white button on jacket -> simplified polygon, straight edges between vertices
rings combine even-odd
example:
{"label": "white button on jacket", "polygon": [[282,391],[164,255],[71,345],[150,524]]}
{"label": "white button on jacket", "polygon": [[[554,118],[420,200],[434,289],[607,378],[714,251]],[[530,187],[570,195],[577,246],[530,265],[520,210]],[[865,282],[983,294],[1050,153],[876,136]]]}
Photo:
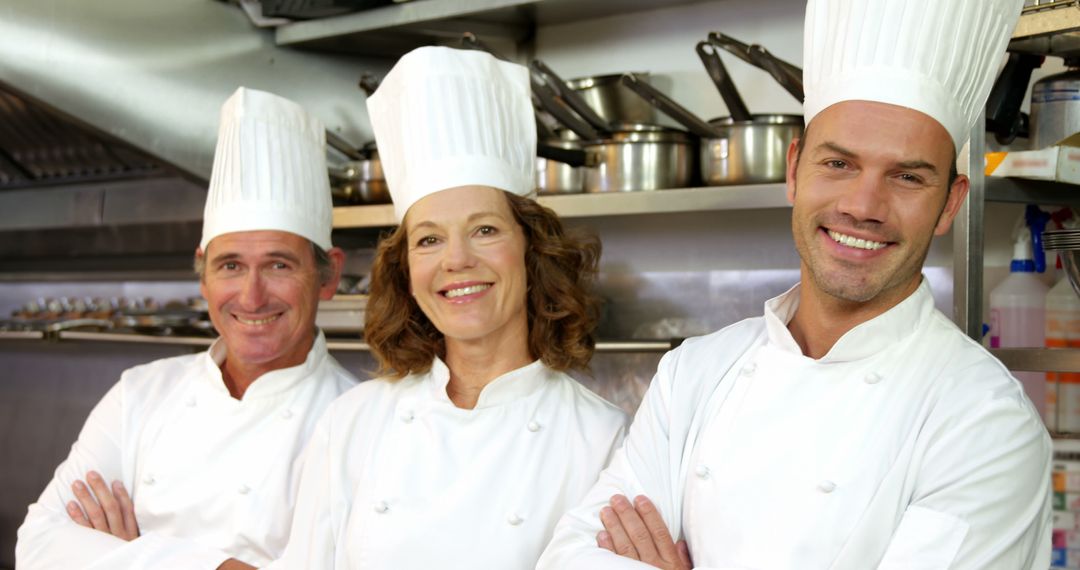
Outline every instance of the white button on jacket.
{"label": "white button on jacket", "polygon": [[[127,370],[91,413],[71,451],[19,529],[16,551],[17,567],[23,570],[82,568],[108,570],[215,568],[230,556],[259,566],[282,554],[288,534],[299,471],[296,461],[323,409],[357,382],[326,351],[325,340],[320,332],[304,364],[267,373],[254,382],[239,402],[230,396],[222,380],[219,365],[224,359],[224,347],[219,340],[208,352],[160,360]],[[133,496],[141,537],[129,542],[72,523],[65,510],[66,501],[74,499],[70,484],[91,469],[99,471],[107,481],[120,480]],[[281,416],[290,409],[297,415],[285,422]]]}
{"label": "white button on jacket", "polygon": [[[307,452],[292,534],[284,557],[267,568],[310,569],[374,569],[397,570],[464,569],[532,570],[560,515],[583,498],[623,438],[626,415],[564,374],[553,371],[538,361],[499,377],[483,389],[474,410],[456,408],[445,393],[449,375],[444,363],[436,359],[430,373],[410,376],[396,382],[377,380],[362,383],[335,402],[321,420]],[[412,422],[404,423],[402,412],[412,410]]]}
{"label": "white button on jacket", "polygon": [[[1050,440],[1035,409],[1006,369],[937,310],[925,280],[918,290],[891,310],[849,331],[819,361],[805,357],[786,328],[797,306],[798,288],[766,303],[765,318],[748,319],[714,334],[689,340],[663,358],[624,445],[585,500],[561,521],[537,568],[541,570],[594,570],[642,568],[639,564],[595,547],[595,535],[602,528],[596,514],[614,493],[651,497],[675,536],[686,538],[695,567],[717,569],[942,570],[946,569],[1045,570],[1050,564]],[[707,483],[699,478],[699,465],[711,465]],[[758,362],[753,377],[742,373],[749,360]]]}

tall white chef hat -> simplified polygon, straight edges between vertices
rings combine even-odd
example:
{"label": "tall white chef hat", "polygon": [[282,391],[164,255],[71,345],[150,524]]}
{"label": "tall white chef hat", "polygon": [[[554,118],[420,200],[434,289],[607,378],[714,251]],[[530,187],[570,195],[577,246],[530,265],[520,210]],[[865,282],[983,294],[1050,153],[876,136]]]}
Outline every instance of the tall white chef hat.
{"label": "tall white chef hat", "polygon": [[822,110],[841,101],[864,100],[888,103],[913,109],[929,115],[946,128],[959,152],[986,101],[999,65],[1023,4],[1023,0],[809,0],[806,13],[804,43],[805,118],[807,123]]}
{"label": "tall white chef hat", "polygon": [[208,195],[204,213],[203,233],[200,246],[204,251],[213,238],[226,233],[259,230],[281,230],[305,237],[325,250],[331,248],[332,207],[325,153],[325,130],[321,122],[295,103],[270,93],[240,87],[223,105]]}
{"label": "tall white chef hat", "polygon": [[485,185],[528,197],[534,192],[533,172],[536,153],[536,129],[530,98],[530,81],[527,69],[520,65],[501,61],[484,52],[438,47],[422,47],[404,55],[390,71],[367,103],[384,173],[399,223],[415,201],[438,191],[466,185]]}

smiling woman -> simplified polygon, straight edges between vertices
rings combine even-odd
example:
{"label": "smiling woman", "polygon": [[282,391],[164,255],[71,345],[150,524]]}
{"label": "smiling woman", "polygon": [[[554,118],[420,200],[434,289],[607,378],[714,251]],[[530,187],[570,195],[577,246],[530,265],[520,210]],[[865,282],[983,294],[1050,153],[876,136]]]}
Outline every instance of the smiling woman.
{"label": "smiling woman", "polygon": [[298,500],[300,507],[285,555],[272,568],[464,568],[533,569],[559,517],[590,488],[623,438],[626,415],[579,384],[563,371],[585,368],[592,354],[598,303],[590,291],[601,250],[596,238],[568,234],[555,214],[532,200],[536,136],[527,70],[484,53],[422,47],[402,58],[367,102],[399,227],[380,242],[373,269],[364,336],[381,364],[383,377],[364,383],[338,400],[316,427],[321,435],[308,449]]}
{"label": "smiling woman", "polygon": [[[556,370],[582,369],[587,367],[595,345],[593,333],[598,316],[598,300],[590,288],[597,271],[601,248],[596,237],[566,231],[555,213],[532,200],[498,190],[495,195],[508,213],[500,221],[508,225],[510,231],[524,238],[522,275],[512,276],[524,285],[522,304],[527,316],[527,347],[530,355]],[[396,378],[430,369],[434,357],[446,358],[446,341],[436,303],[430,310],[422,310],[422,296],[415,288],[418,275],[425,274],[421,268],[433,265],[437,252],[410,254],[424,248],[438,249],[433,245],[416,247],[417,240],[433,238],[421,228],[413,240],[404,223],[380,242],[372,274],[371,299],[368,306],[365,337],[381,366],[380,373]],[[494,236],[481,235],[475,242],[494,240]],[[484,291],[462,295],[471,300]],[[433,195],[455,196],[456,190]],[[445,298],[460,298],[444,292]],[[442,250],[455,246],[442,244]],[[411,268],[410,258],[417,261]]]}

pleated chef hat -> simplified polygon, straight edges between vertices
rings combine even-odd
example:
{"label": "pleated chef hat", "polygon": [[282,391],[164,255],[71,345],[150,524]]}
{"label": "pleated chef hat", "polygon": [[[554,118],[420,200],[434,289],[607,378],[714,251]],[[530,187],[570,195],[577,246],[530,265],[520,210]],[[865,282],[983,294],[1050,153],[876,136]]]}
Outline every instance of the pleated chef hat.
{"label": "pleated chef hat", "polygon": [[222,106],[218,137],[204,217],[203,232],[200,247],[204,250],[213,238],[226,233],[260,230],[278,230],[293,233],[310,240],[325,250],[331,248],[332,207],[325,153],[325,132],[323,124],[296,103],[270,93],[240,87]]}
{"label": "pleated chef hat", "polygon": [[501,61],[484,52],[440,47],[422,47],[404,55],[390,71],[367,103],[383,169],[399,223],[414,203],[426,196],[442,190],[467,185],[486,185],[524,196],[534,193],[533,171],[536,153],[536,130],[530,98],[530,82],[527,69],[520,65]]}
{"label": "pleated chef hat", "polygon": [[958,153],[966,140],[986,100],[1023,4],[1023,0],[809,0],[806,13],[804,43],[805,120],[807,124],[821,111],[838,102],[849,100],[866,100],[892,104],[917,110],[937,120],[950,133]]}

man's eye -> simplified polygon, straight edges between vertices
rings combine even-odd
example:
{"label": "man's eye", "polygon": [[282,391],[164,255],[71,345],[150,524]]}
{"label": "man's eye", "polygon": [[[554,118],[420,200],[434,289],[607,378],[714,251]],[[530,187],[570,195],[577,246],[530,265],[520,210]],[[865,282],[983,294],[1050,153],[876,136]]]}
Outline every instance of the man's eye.
{"label": "man's eye", "polygon": [[288,265],[284,262],[276,262],[271,266],[275,269],[287,269]]}
{"label": "man's eye", "polygon": [[923,182],[922,178],[916,175],[909,173],[901,173],[898,177],[903,181],[908,183],[915,184],[922,184]]}
{"label": "man's eye", "polygon": [[845,161],[836,159],[826,161],[825,165],[829,167],[837,169],[842,169],[847,168],[847,164]]}
{"label": "man's eye", "polygon": [[221,266],[223,270],[232,271],[237,269],[238,268],[238,264],[234,262],[225,262]]}

